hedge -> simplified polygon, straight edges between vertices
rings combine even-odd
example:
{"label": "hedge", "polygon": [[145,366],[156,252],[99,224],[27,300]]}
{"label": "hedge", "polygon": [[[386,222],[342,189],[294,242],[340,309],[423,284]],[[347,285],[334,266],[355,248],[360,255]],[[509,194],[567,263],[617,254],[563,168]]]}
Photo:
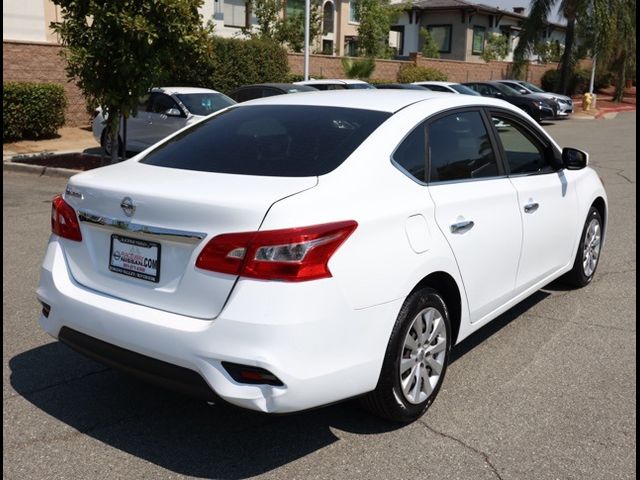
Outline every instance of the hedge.
{"label": "hedge", "polygon": [[225,38],[213,37],[214,63],[210,80],[210,87],[228,94],[235,89],[244,85],[267,82],[287,82],[289,69],[286,50],[278,44],[269,40],[257,39],[243,40],[231,38]]}
{"label": "hedge", "polygon": [[411,83],[421,81],[446,81],[448,78],[446,74],[436,69],[412,65],[404,65],[398,70],[397,77],[397,81],[400,83]]}
{"label": "hedge", "polygon": [[10,140],[19,140],[24,138],[35,139],[54,136],[58,128],[63,126],[65,122],[64,111],[67,103],[63,86],[57,84],[17,82],[4,82],[3,87],[3,142]]}
{"label": "hedge", "polygon": [[208,39],[207,55],[199,55],[185,56],[167,62],[160,83],[167,85],[192,86],[215,89],[227,94],[240,86],[257,83],[270,82],[287,82],[289,78],[289,68],[286,50],[277,43],[266,39],[248,39],[226,38],[213,36]]}

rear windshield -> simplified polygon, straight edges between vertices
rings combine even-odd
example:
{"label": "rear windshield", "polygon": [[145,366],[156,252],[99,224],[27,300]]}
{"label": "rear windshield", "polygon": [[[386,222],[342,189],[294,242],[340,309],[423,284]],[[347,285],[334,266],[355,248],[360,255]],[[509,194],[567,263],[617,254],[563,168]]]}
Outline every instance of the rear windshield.
{"label": "rear windshield", "polygon": [[182,102],[190,113],[194,115],[206,116],[216,111],[236,103],[234,100],[220,93],[192,93],[190,94],[177,94],[178,99]]}
{"label": "rear windshield", "polygon": [[258,105],[232,108],[198,124],[174,137],[148,154],[140,163],[179,169],[221,173],[268,176],[299,177],[323,175],[335,169],[380,125],[390,117],[390,113],[349,108],[293,105]]}

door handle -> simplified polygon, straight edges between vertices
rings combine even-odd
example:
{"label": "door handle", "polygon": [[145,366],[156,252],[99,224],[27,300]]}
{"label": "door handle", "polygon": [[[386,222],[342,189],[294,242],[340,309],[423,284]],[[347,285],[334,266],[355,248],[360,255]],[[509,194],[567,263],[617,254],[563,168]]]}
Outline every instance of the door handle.
{"label": "door handle", "polygon": [[533,213],[539,208],[539,204],[537,203],[530,203],[524,206],[524,212],[527,213]]}
{"label": "door handle", "polygon": [[475,225],[473,221],[461,221],[450,226],[451,233],[457,234],[456,233],[462,234],[465,233],[471,229]]}

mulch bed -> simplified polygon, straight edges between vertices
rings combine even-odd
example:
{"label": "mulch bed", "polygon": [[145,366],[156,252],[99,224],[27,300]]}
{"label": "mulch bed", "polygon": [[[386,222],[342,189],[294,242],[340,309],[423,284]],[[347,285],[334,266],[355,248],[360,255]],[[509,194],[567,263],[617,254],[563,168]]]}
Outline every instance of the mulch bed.
{"label": "mulch bed", "polygon": [[[71,153],[69,154],[45,154],[34,156],[15,157],[10,161],[18,163],[42,166],[86,171],[103,166],[101,156],[81,153]],[[108,157],[105,157],[105,162],[108,162]]]}

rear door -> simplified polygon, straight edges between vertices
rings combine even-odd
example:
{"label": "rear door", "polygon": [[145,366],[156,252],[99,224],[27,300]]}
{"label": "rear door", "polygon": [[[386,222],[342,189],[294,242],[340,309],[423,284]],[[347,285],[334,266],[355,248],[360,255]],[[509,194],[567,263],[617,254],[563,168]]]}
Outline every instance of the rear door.
{"label": "rear door", "polygon": [[522,240],[522,228],[518,205],[516,190],[505,174],[496,151],[495,142],[488,118],[481,109],[466,109],[441,115],[429,121],[427,128],[429,184],[429,192],[435,204],[436,220],[440,229],[446,238],[455,256],[462,277],[468,300],[472,322],[479,321],[513,297]]}
{"label": "rear door", "polygon": [[571,261],[571,254],[578,235],[577,213],[578,209],[577,196],[574,186],[566,176],[564,170],[556,168],[552,159],[553,151],[549,141],[539,134],[529,121],[514,114],[498,110],[492,110],[491,114],[500,143],[500,150],[505,159],[510,181],[514,186],[518,196],[519,214],[522,220],[524,237],[516,284],[518,290],[522,291],[557,271]]}

